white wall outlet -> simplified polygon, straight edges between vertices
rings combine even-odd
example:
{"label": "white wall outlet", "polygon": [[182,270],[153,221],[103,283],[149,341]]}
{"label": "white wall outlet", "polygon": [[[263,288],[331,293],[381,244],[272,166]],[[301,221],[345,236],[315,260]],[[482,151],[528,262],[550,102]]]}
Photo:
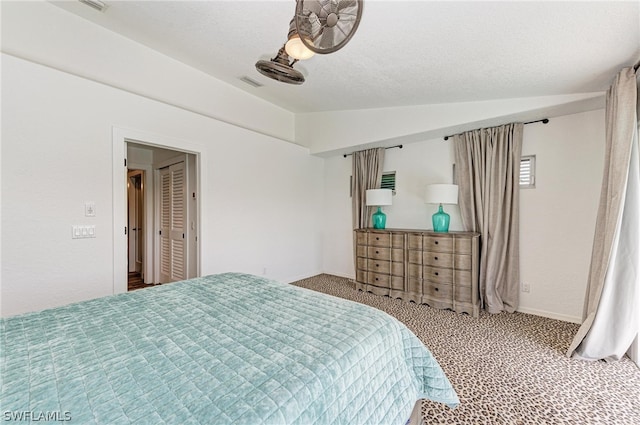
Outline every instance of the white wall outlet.
{"label": "white wall outlet", "polygon": [[522,292],[529,293],[531,288],[530,289],[530,284],[528,283],[523,282],[522,285]]}
{"label": "white wall outlet", "polygon": [[94,202],[85,202],[85,216],[88,217],[94,217],[96,214],[96,207]]}

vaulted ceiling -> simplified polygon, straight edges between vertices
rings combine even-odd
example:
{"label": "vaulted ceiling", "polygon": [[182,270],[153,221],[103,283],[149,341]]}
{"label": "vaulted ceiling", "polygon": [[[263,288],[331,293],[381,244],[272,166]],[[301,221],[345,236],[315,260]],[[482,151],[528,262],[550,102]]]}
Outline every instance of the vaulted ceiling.
{"label": "vaulted ceiling", "polygon": [[[365,0],[362,20],[356,34],[345,47],[333,54],[319,55],[295,65],[306,77],[306,82],[298,87],[269,79],[256,71],[255,64],[259,59],[272,59],[286,40],[289,22],[295,11],[295,0],[247,1],[106,1],[107,10],[99,12],[76,1],[51,2],[58,6],[204,72],[294,113],[437,104],[587,93],[605,91],[621,67],[632,65],[640,59],[640,1],[566,2],[544,1],[527,2],[489,1],[387,1]],[[241,80],[245,76],[264,85],[256,88]]]}

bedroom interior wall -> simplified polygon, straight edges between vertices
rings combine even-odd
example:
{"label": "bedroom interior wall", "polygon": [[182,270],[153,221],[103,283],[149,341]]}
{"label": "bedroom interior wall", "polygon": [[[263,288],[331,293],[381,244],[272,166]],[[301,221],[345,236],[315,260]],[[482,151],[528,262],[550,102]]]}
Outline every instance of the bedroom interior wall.
{"label": "bedroom interior wall", "polygon": [[[580,323],[589,265],[603,166],[604,144],[604,110],[598,110],[553,118],[548,125],[535,124],[524,126],[523,155],[536,154],[536,189],[521,190],[521,281],[530,284],[530,293],[521,292],[520,311],[563,320]],[[431,228],[430,219],[436,207],[423,203],[423,193],[427,183],[452,183],[453,149],[451,143],[439,138],[405,145],[403,149],[388,149],[385,156],[384,171],[396,171],[397,187],[392,206],[385,207],[388,228]],[[349,192],[349,177],[351,173],[351,159],[336,155],[325,159],[325,215],[329,224],[324,227],[325,242],[323,259],[325,272],[353,279],[351,210]],[[444,209],[451,214],[451,230],[462,230],[459,207],[448,205]]]}
{"label": "bedroom interior wall", "polygon": [[[507,99],[498,99],[486,101],[408,106],[398,107],[301,113],[296,115],[295,130],[297,140],[303,140],[305,146],[309,147],[312,154],[327,157],[367,148],[413,143],[438,138],[476,128],[496,126],[508,122],[525,122],[588,111],[604,108],[604,92],[596,92],[568,95]],[[323,132],[317,132],[316,128],[318,122],[323,122]]]}
{"label": "bedroom interior wall", "polygon": [[521,281],[530,284],[530,293],[520,293],[520,311],[578,323],[582,323],[582,313],[588,275],[604,166],[605,128],[605,113],[604,109],[553,118],[548,125],[533,125],[525,126],[522,155],[536,155],[536,189],[521,190]]}
{"label": "bedroom interior wall", "polygon": [[71,13],[47,1],[0,1],[2,52],[97,81],[176,106],[267,135],[294,142],[294,114],[187,65],[155,51]]}
{"label": "bedroom interior wall", "polygon": [[[202,194],[201,247],[201,274],[229,271],[250,272],[286,282],[321,273],[321,235],[317,227],[323,199],[323,160],[309,154],[308,149],[234,126],[44,66],[2,54],[2,92],[3,110],[2,141],[2,317],[102,296],[113,293],[113,236],[112,131],[114,126],[178,140],[185,140],[198,147],[206,164],[207,173],[201,177],[209,191]],[[75,224],[96,224],[96,238],[72,240],[70,227]],[[84,217],[84,201],[95,201],[97,217]]]}

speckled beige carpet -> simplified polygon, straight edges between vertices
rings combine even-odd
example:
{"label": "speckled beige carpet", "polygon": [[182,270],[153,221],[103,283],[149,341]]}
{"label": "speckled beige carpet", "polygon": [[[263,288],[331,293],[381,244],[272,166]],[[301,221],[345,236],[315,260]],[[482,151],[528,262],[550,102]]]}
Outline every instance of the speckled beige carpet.
{"label": "speckled beige carpet", "polygon": [[439,362],[458,393],[461,403],[459,407],[453,410],[434,402],[424,400],[422,410],[425,424],[591,424],[640,425],[640,370],[627,358],[615,363],[577,361],[568,358],[564,355],[578,328],[576,324],[519,313],[491,315],[482,312],[478,319],[446,310],[442,310],[358,291],[349,279],[323,274],[293,284],[369,305],[384,311],[402,321],[427,345]]}

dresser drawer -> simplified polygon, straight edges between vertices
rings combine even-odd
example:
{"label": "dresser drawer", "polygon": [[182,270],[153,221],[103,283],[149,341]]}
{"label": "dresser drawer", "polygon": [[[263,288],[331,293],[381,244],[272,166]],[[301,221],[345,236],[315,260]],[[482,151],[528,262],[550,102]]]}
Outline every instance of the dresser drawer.
{"label": "dresser drawer", "polygon": [[391,276],[387,274],[381,274],[370,272],[367,275],[366,283],[371,285],[399,290],[404,290],[404,278],[399,276]]}
{"label": "dresser drawer", "polygon": [[391,276],[390,279],[390,288],[395,290],[404,291],[404,277],[398,276]]}
{"label": "dresser drawer", "polygon": [[387,233],[369,233],[369,236],[367,244],[371,246],[386,247],[391,247],[391,239],[392,235]]}
{"label": "dresser drawer", "polygon": [[456,285],[463,286],[471,286],[473,283],[471,276],[471,270],[460,270],[456,269],[455,271],[454,269],[455,279]]}
{"label": "dresser drawer", "polygon": [[416,294],[422,294],[422,279],[414,278],[409,277],[407,280],[407,292],[413,293]]}
{"label": "dresser drawer", "polygon": [[421,266],[422,265],[409,263],[407,269],[407,274],[409,278],[411,278],[422,279],[423,267]]}
{"label": "dresser drawer", "polygon": [[456,286],[454,290],[455,294],[454,295],[455,301],[460,302],[468,303],[472,303],[474,301],[472,295],[472,287],[470,286]]}
{"label": "dresser drawer", "polygon": [[409,263],[418,264],[422,264],[423,258],[423,251],[419,250],[408,250],[408,261]]}
{"label": "dresser drawer", "polygon": [[367,270],[367,264],[368,260],[367,258],[359,257],[358,257],[356,261],[356,270],[368,271]]}
{"label": "dresser drawer", "polygon": [[422,251],[423,247],[423,235],[421,234],[413,234],[409,233],[407,237],[407,245],[408,249]]}
{"label": "dresser drawer", "polygon": [[453,238],[449,237],[435,236],[424,236],[423,241],[423,249],[426,251],[441,252],[445,252],[449,253],[453,252]]}
{"label": "dresser drawer", "polygon": [[417,234],[408,234],[407,244],[409,249],[430,251],[439,252],[456,252],[462,254],[472,254],[472,239],[457,236],[441,235],[437,235],[431,234],[427,235]]}
{"label": "dresser drawer", "polygon": [[372,246],[381,247],[390,247],[403,248],[403,235],[401,234],[370,232],[368,235],[368,245]]}
{"label": "dresser drawer", "polygon": [[399,261],[403,261],[402,253],[402,249],[397,249],[377,247],[372,247],[365,245],[357,245],[356,249],[356,253],[358,257],[387,260]]}
{"label": "dresser drawer", "polygon": [[454,247],[454,251],[459,254],[467,254],[471,255],[472,253],[472,241],[474,241],[470,238],[463,238],[457,237],[455,238]]}
{"label": "dresser drawer", "polygon": [[401,262],[404,260],[403,255],[403,250],[399,248],[368,247],[366,256],[371,259],[390,260],[390,261]]}
{"label": "dresser drawer", "polygon": [[444,301],[452,301],[452,293],[453,289],[452,285],[442,284],[437,284],[427,281],[423,281],[423,294],[435,299],[440,299]]}
{"label": "dresser drawer", "polygon": [[423,263],[425,266],[446,267],[464,270],[471,270],[472,260],[471,255],[464,255],[447,253],[429,252],[423,252]]}
{"label": "dresser drawer", "polygon": [[451,284],[453,281],[453,269],[449,268],[441,268],[437,267],[423,266],[423,274],[422,276],[424,280],[428,280],[434,283],[443,284]]}
{"label": "dresser drawer", "polygon": [[357,258],[357,268],[359,269],[382,274],[392,274],[398,276],[403,276],[404,266],[402,262],[395,262],[362,258]]}

